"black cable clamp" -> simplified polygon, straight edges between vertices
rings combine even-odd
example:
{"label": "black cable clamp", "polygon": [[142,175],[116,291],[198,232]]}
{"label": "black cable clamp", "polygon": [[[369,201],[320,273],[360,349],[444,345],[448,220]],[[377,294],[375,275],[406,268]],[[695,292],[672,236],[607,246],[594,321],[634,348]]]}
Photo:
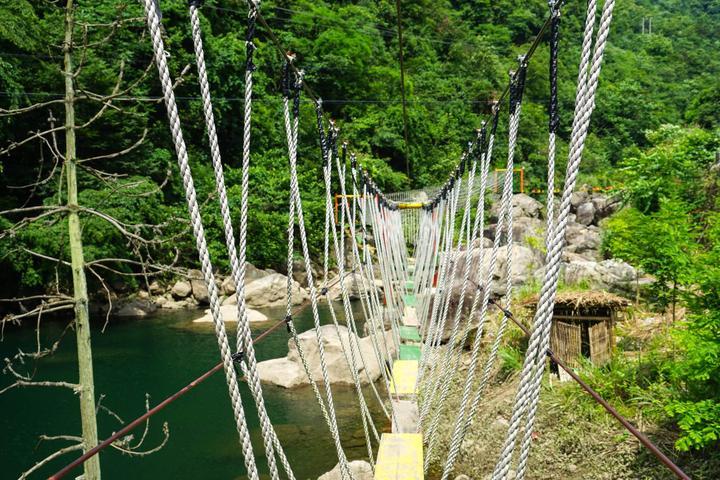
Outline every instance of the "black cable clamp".
{"label": "black cable clamp", "polygon": [[245,354],[245,352],[243,351],[239,351],[231,355],[233,362],[237,363],[241,363],[244,358]]}
{"label": "black cable clamp", "polygon": [[288,333],[292,333],[292,329],[291,327],[292,321],[293,319],[291,314],[287,314],[284,320],[286,324],[287,331]]}
{"label": "black cable clamp", "polygon": [[191,7],[198,8],[198,9],[202,7],[203,3],[203,0],[189,0],[188,2],[188,6]]}
{"label": "black cable clamp", "polygon": [[329,291],[330,290],[326,287],[323,287],[320,291],[320,295],[323,296],[327,295]]}
{"label": "black cable clamp", "polygon": [[[246,72],[253,73],[257,68],[253,62],[253,55],[256,49],[256,47],[253,41],[256,31],[257,11],[256,7],[252,5],[248,15],[247,33],[245,38],[246,48]],[[195,0],[200,1],[202,0]]]}
{"label": "black cable clamp", "polygon": [[493,116],[493,120],[491,131],[491,136],[494,136],[497,130],[499,119],[499,112],[500,114],[499,104],[496,100],[492,106]]}
{"label": "black cable clamp", "polygon": [[283,96],[288,99],[290,98],[290,64],[295,59],[295,55],[289,52],[286,55],[286,60],[283,66],[282,78],[281,85]]}

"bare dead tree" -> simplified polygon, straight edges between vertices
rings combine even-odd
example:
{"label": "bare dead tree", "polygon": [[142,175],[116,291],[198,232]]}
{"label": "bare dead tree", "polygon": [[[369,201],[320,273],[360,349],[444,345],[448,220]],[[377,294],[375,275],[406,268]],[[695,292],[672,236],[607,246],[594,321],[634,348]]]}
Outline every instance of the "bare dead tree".
{"label": "bare dead tree", "polygon": [[[79,172],[100,182],[107,191],[107,199],[117,196],[147,197],[162,189],[170,177],[171,170],[168,164],[165,180],[158,186],[140,191],[138,182],[126,181],[123,174],[104,171],[101,163],[128,155],[145,145],[148,130],[118,149],[81,158],[77,155],[77,145],[83,141],[83,133],[91,129],[110,112],[123,113],[133,98],[133,93],[147,78],[152,66],[151,60],[136,79],[127,79],[125,61],[119,59],[114,86],[106,93],[94,92],[80,81],[83,69],[87,68],[92,49],[104,45],[127,26],[144,26],[144,18],[126,15],[126,5],[118,5],[115,19],[104,23],[77,21],[74,0],[64,0],[64,34],[61,46],[63,60],[58,72],[64,80],[64,97],[15,109],[0,109],[0,117],[16,117],[48,111],[47,124],[0,148],[0,156],[11,156],[30,147],[38,147],[39,155],[37,173],[33,182],[8,187],[29,192],[26,201],[19,207],[0,211],[0,218],[10,222],[10,226],[0,232],[0,242],[12,242],[29,227],[53,228],[65,225],[61,230],[69,249],[69,259],[60,252],[56,256],[33,249],[20,242],[5,255],[22,254],[51,266],[54,271],[54,281],[41,292],[0,299],[0,305],[9,306],[10,312],[0,319],[0,342],[4,337],[5,325],[35,321],[36,347],[33,351],[20,351],[11,358],[5,358],[2,371],[12,382],[0,389],[0,395],[18,388],[42,387],[68,390],[79,397],[83,435],[40,436],[40,441],[63,442],[63,446],[22,473],[20,478],[26,478],[49,462],[69,453],[94,447],[98,442],[96,416],[102,411],[123,424],[122,419],[102,403],[103,395],[97,401],[94,389],[87,274],[99,285],[107,301],[105,327],[113,307],[113,295],[107,279],[108,275],[140,278],[149,287],[150,279],[160,274],[184,272],[176,264],[179,257],[177,247],[170,262],[155,258],[155,252],[172,250],[174,237],[164,235],[167,227],[181,225],[179,236],[185,233],[188,224],[183,218],[170,218],[161,224],[128,223],[103,210],[103,203],[91,206],[81,205]],[[89,219],[98,219],[119,233],[131,255],[127,258],[102,258],[85,261],[83,243],[83,228]],[[57,351],[64,337],[70,330],[76,333],[79,377],[77,382],[43,380],[37,377],[37,362]],[[148,422],[142,435],[137,441],[131,436],[118,440],[112,446],[125,454],[141,456],[156,452],[165,445],[169,437],[168,424],[163,424],[164,439],[157,445],[146,449],[144,445],[150,426]],[[43,317],[73,311],[73,317],[59,337],[49,345],[41,345],[40,332]],[[100,480],[99,456],[95,456],[84,464],[84,479]],[[33,204],[39,189],[55,184],[54,203]],[[86,120],[79,122],[76,117],[76,107],[80,102],[90,111]],[[62,105],[65,123],[60,125],[52,110]],[[187,66],[177,81],[189,70]]]}

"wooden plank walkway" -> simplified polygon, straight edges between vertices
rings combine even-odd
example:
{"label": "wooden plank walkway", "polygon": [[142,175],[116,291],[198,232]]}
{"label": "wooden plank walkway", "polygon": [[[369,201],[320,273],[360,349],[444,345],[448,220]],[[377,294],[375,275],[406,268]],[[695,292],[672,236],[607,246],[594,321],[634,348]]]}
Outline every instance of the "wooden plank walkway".
{"label": "wooden plank walkway", "polygon": [[375,480],[423,480],[424,476],[423,435],[419,432],[419,415],[417,401],[417,388],[422,338],[420,334],[416,308],[416,298],[414,294],[414,259],[410,259],[409,277],[404,285],[408,294],[403,296],[404,306],[402,324],[399,328],[400,345],[397,359],[393,363],[390,389],[393,407],[392,434],[384,433],[381,438],[375,470]]}
{"label": "wooden plank walkway", "polygon": [[423,480],[424,476],[423,465],[423,443],[422,434],[416,433],[383,433],[381,439],[375,470],[375,480]]}
{"label": "wooden plank walkway", "polygon": [[393,364],[392,377],[390,386],[392,395],[400,397],[414,397],[416,393],[416,388],[419,365],[418,360],[395,360]]}
{"label": "wooden plank walkway", "polygon": [[400,345],[399,356],[400,360],[420,360],[421,354],[421,347],[418,345],[402,344]]}

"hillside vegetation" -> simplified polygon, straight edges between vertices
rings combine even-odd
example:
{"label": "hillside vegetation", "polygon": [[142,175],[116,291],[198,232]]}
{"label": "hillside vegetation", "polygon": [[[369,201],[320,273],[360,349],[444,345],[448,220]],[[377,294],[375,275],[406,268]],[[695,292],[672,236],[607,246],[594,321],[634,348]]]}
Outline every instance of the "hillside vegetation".
{"label": "hillside vegetation", "polygon": [[[625,199],[626,207],[604,225],[604,250],[607,256],[626,260],[657,279],[646,300],[676,321],[654,348],[649,362],[593,373],[611,398],[622,403],[632,415],[642,410],[656,422],[669,422],[676,450],[694,453],[694,460],[715,457],[720,433],[720,166],[720,0],[620,0],[617,5],[582,170],[586,185],[612,187]],[[532,42],[548,13],[547,0],[423,0],[402,2],[408,115],[408,144],[404,140],[395,2],[385,1],[264,0],[261,11],[284,46],[294,52],[310,86],[324,101],[324,109],[338,124],[342,137],[385,192],[442,184],[508,82],[508,73]],[[76,77],[80,200],[85,260],[142,258],[157,264],[194,268],[197,261],[152,53],[139,2],[78,1],[74,47],[81,69]],[[64,149],[62,130],[64,79],[61,73],[64,11],[54,2],[18,0],[0,5],[0,143],[2,178],[0,182],[0,282],[4,298],[28,296],[71,285],[66,227],[62,214],[23,223],[27,214],[65,201],[64,170],[58,156]],[[263,27],[258,28],[256,45],[248,260],[261,267],[282,270],[285,259],[289,180],[282,118],[281,57]],[[231,204],[237,214],[240,194],[245,47],[246,3],[240,0],[213,1],[202,7],[206,55]],[[215,265],[227,271],[222,233],[194,65],[186,0],[161,0],[165,34],[193,170]],[[544,41],[530,63],[516,161],[525,170],[529,187],[543,188],[547,148],[548,52]],[[325,200],[314,105],[307,100],[302,104],[299,163],[311,247],[320,253]],[[563,171],[572,116],[585,1],[571,0],[564,5],[561,25],[559,171]],[[126,288],[136,280],[118,274],[139,272],[138,264],[119,261],[104,273]],[[29,135],[55,128],[58,135],[23,142]],[[505,148],[500,141],[495,151],[496,167],[504,163]],[[639,403],[639,388],[654,395],[651,405]],[[127,240],[127,231],[152,240],[138,244]],[[507,112],[503,111],[498,138],[506,138]],[[119,222],[114,226],[89,211],[111,215]],[[115,95],[104,109],[94,100],[106,95]],[[687,318],[673,315],[679,306],[687,307]],[[102,285],[89,276],[91,290],[99,291]],[[7,115],[7,110],[25,108],[23,115]]]}

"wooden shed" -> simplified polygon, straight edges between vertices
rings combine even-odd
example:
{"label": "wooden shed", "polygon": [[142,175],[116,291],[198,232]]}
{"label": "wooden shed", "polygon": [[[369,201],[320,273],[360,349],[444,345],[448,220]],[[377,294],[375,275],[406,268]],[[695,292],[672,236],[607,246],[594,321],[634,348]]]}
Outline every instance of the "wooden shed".
{"label": "wooden shed", "polygon": [[[589,359],[594,365],[601,365],[606,363],[610,360],[614,343],[614,326],[619,316],[630,303],[627,299],[602,291],[579,291],[557,293],[553,315],[551,335],[551,349],[558,358],[570,366],[578,367],[581,357]],[[537,303],[537,297],[528,302],[527,306],[535,310]]]}

